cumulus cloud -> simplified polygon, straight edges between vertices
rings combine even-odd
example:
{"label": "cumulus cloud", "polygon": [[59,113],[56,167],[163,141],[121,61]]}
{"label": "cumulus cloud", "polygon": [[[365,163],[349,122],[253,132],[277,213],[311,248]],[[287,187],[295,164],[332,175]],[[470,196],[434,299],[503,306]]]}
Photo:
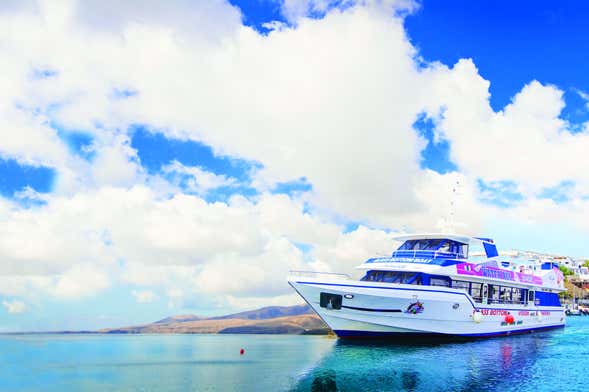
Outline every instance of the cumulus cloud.
{"label": "cumulus cloud", "polygon": [[537,81],[531,81],[514,96],[512,102],[499,112],[494,112],[489,103],[489,82],[480,77],[472,60],[462,60],[448,73],[448,77],[439,79],[434,85],[444,97],[439,100],[445,103],[444,110],[439,120],[438,129],[446,139],[451,141],[451,158],[463,172],[471,176],[497,181],[508,180],[516,182],[527,196],[535,196],[545,187],[555,186],[567,180],[582,184],[586,188],[588,179],[583,168],[589,164],[584,153],[589,147],[589,133],[585,131],[578,133],[559,115],[564,107],[563,91],[555,86],[542,84]]}
{"label": "cumulus cloud", "polygon": [[[258,175],[260,182],[272,183],[306,177],[313,186],[316,203],[350,217],[390,224],[400,212],[419,209],[412,192],[414,180],[419,174],[419,151],[425,142],[411,129],[416,114],[422,110],[420,100],[427,91],[422,72],[412,59],[416,52],[408,42],[400,17],[393,17],[380,6],[369,5],[331,13],[321,20],[302,19],[297,27],[273,32],[265,37],[242,24],[224,34],[225,40],[215,43],[177,41],[171,31],[155,28],[148,17],[142,24],[122,23],[124,39],[103,37],[93,39],[85,35],[67,34],[66,30],[76,27],[70,23],[59,29],[47,31],[45,25],[26,20],[14,28],[27,29],[27,37],[45,37],[53,42],[51,52],[36,44],[23,54],[29,62],[51,65],[58,73],[57,77],[27,83],[41,86],[42,103],[56,105],[51,117],[68,129],[90,129],[97,134],[124,128],[133,123],[147,123],[171,136],[196,139],[211,145],[218,151],[261,162],[265,167]],[[97,166],[93,169],[98,180],[120,172],[123,181],[133,174],[132,168],[114,172],[107,162],[123,164],[125,155],[105,144],[96,146]],[[138,93],[129,99],[115,100],[107,99],[118,86],[128,86]],[[70,52],[89,46],[93,49],[81,51],[75,62],[64,62]],[[12,55],[23,58],[22,44]],[[33,99],[23,94],[27,102]]]}
{"label": "cumulus cloud", "polygon": [[[0,274],[13,282],[0,290],[6,294],[24,293],[30,288],[61,298],[70,300],[99,293],[117,282],[141,286],[172,288],[183,292],[219,295],[245,295],[258,296],[285,295],[289,290],[283,279],[290,269],[307,269],[316,267],[296,245],[300,243],[315,246],[318,252],[336,247],[341,238],[363,233],[360,238],[344,247],[349,257],[368,257],[375,254],[370,242],[382,232],[361,227],[354,232],[342,234],[342,227],[324,221],[305,212],[303,203],[283,195],[264,195],[255,202],[239,196],[233,197],[228,203],[208,202],[195,195],[177,194],[170,198],[164,197],[144,186],[136,186],[130,189],[110,188],[68,196],[51,196],[43,207],[28,210],[10,209],[4,212],[3,240],[0,244],[0,255],[4,261],[0,266]],[[325,269],[335,269],[341,259],[325,254],[321,262]],[[387,236],[380,236],[380,248],[386,248]]]}
{"label": "cumulus cloud", "polygon": [[115,0],[86,0],[75,2],[73,18],[81,26],[92,30],[120,34],[124,34],[129,25],[136,24],[172,30],[182,34],[187,34],[190,39],[201,39],[216,40],[240,25],[241,16],[239,10],[223,0],[212,0],[204,2],[196,2],[188,0],[176,0],[164,2],[156,0],[129,0],[122,3]]}
{"label": "cumulus cloud", "polygon": [[156,300],[158,297],[154,292],[147,290],[140,290],[142,291],[133,290],[132,293],[133,296],[137,302],[143,304],[150,303]]}
{"label": "cumulus cloud", "polygon": [[10,301],[5,299],[2,303],[8,313],[14,314],[23,313],[27,311],[27,307],[25,303],[21,301],[17,300]]}
{"label": "cumulus cloud", "polygon": [[54,281],[48,289],[49,293],[58,298],[73,299],[94,295],[108,287],[110,281],[108,275],[98,267],[91,265],[75,265],[55,277]]}
{"label": "cumulus cloud", "polygon": [[172,177],[171,181],[183,187],[187,191],[202,195],[206,194],[209,191],[220,187],[236,185],[237,184],[237,180],[224,175],[220,175],[212,173],[196,166],[185,166],[175,160],[162,168],[163,173]]}
{"label": "cumulus cloud", "polygon": [[[48,1],[0,8],[0,57],[0,114],[6,123],[0,132],[0,156],[57,168],[55,192],[41,197],[42,205],[24,209],[17,201],[0,199],[0,293],[11,296],[48,295],[67,301],[97,294],[116,284],[130,285],[138,302],[158,291],[175,307],[198,292],[225,303],[259,304],[270,298],[294,299],[283,279],[289,269],[352,270],[363,259],[392,251],[391,230],[436,230],[453,226],[467,233],[477,234],[491,216],[509,216],[512,220],[569,218],[585,230],[589,229],[580,218],[589,208],[583,195],[589,183],[585,169],[588,132],[573,133],[559,116],[564,104],[560,88],[530,80],[503,110],[496,112],[489,106],[489,82],[480,76],[473,60],[464,59],[451,67],[422,61],[404,31],[402,12],[415,8],[414,2],[366,1],[335,2],[312,0],[286,0],[280,4],[291,22],[264,35],[241,23],[239,11],[225,1],[195,2],[177,0],[173,4],[158,2],[66,1],[54,6]],[[250,184],[260,192],[251,198],[235,195],[224,202],[207,201],[205,195],[216,188],[237,185],[233,177],[172,161],[156,175],[146,174],[130,144],[132,124],[144,124],[166,136],[205,143],[218,153],[261,163]],[[417,117],[425,114],[434,121],[436,140],[447,140],[457,171],[443,174],[422,167],[421,153],[428,142],[413,128]],[[512,181],[527,202],[504,208],[485,204],[478,181]],[[82,130],[92,136],[92,160],[78,157],[61,137],[64,130]],[[565,181],[571,181],[571,200],[564,203],[538,198],[543,189]],[[294,196],[270,194],[274,184],[305,178],[312,190]],[[355,230],[344,229],[349,221],[360,222]],[[324,14],[323,18],[308,18],[308,13]],[[26,190],[18,195],[38,196]]]}
{"label": "cumulus cloud", "polygon": [[410,0],[280,0],[282,13],[284,17],[292,23],[297,23],[301,18],[305,18],[310,15],[315,16],[320,16],[324,15],[329,11],[334,9],[341,10],[355,6],[368,6],[379,7],[385,12],[392,13],[393,9],[396,12],[409,12],[414,10],[419,6],[417,2]]}

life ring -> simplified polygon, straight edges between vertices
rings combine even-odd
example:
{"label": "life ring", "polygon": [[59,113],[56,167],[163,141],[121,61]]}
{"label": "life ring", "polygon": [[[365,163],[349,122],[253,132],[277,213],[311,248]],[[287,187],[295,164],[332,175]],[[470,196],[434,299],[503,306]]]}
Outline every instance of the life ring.
{"label": "life ring", "polygon": [[483,317],[482,313],[478,310],[474,309],[476,310],[473,310],[472,318],[474,322],[478,324],[479,323],[481,322]]}

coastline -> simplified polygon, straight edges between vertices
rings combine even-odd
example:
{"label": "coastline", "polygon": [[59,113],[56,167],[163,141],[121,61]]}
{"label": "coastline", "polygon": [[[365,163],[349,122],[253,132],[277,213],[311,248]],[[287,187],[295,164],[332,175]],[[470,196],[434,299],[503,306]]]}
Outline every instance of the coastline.
{"label": "coastline", "polygon": [[194,315],[180,315],[172,316],[147,324],[91,330],[37,331],[25,331],[5,332],[0,335],[65,334],[245,334],[268,335],[328,335],[333,333],[325,323],[306,305],[298,305],[287,307],[269,307],[221,316],[205,317]]}

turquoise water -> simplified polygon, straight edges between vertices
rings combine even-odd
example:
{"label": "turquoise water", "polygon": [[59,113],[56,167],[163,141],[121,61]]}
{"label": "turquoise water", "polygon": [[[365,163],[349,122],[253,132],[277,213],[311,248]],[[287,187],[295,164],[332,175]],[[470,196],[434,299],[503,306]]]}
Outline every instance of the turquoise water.
{"label": "turquoise water", "polygon": [[[567,329],[528,335],[452,344],[401,344],[348,343],[325,337],[313,336],[215,335],[0,335],[0,391],[172,391],[379,391],[576,391],[584,390],[586,361],[589,356],[589,317],[569,318]],[[238,353],[241,348],[245,349],[245,355]]]}

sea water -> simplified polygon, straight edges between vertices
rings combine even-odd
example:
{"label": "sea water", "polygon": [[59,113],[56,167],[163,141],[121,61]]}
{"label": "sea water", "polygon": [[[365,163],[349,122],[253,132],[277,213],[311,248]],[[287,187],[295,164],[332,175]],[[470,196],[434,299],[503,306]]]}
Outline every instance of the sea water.
{"label": "sea water", "polygon": [[7,391],[336,391],[581,391],[587,383],[586,371],[589,354],[589,317],[568,318],[565,329],[526,335],[456,343],[405,342],[401,344],[376,342],[347,342],[321,336],[232,335],[0,335],[0,390]]}

